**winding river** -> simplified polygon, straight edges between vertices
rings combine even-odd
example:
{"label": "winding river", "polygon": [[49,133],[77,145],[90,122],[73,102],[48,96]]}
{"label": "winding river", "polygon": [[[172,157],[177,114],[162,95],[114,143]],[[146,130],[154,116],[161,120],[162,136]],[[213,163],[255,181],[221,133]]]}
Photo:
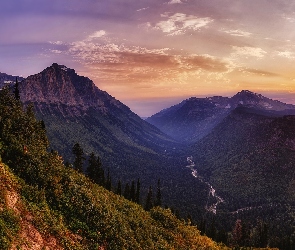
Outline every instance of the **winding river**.
{"label": "winding river", "polygon": [[[205,183],[208,187],[208,196],[205,208],[208,212],[211,212],[215,214],[217,213],[217,207],[220,203],[224,202],[224,199],[217,195],[216,191],[209,182],[204,181],[202,177],[198,175],[197,169],[195,168],[196,166],[193,160],[193,157],[191,156],[189,157],[187,157],[187,161],[188,165],[186,167],[190,169],[193,176],[203,183]],[[212,204],[211,205],[212,200],[214,200]]]}

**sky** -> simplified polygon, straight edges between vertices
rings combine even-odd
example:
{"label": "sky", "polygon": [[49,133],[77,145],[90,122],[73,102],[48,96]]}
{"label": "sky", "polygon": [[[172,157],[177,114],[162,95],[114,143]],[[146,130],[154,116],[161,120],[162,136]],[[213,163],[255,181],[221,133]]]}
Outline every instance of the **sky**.
{"label": "sky", "polygon": [[190,97],[206,97],[218,95],[231,96],[242,90],[249,90],[283,102],[295,104],[295,1],[285,0],[106,0],[0,0],[0,72],[25,77],[38,73],[55,62],[76,70],[79,75],[87,76],[100,88],[130,107],[138,115],[146,117]]}

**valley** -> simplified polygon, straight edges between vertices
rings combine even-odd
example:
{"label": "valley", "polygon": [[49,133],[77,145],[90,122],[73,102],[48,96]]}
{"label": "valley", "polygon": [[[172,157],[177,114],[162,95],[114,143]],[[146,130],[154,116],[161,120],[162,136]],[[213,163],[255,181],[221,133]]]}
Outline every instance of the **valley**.
{"label": "valley", "polygon": [[[179,218],[189,218],[192,223],[196,224],[201,233],[229,245],[234,243],[230,237],[238,219],[242,221],[246,232],[244,246],[279,247],[293,244],[292,228],[295,224],[294,216],[295,188],[294,179],[295,167],[295,106],[276,101],[244,89],[232,97],[215,96],[204,98],[189,98],[148,118],[144,121],[125,105],[107,93],[97,88],[89,78],[79,75],[72,69],[55,63],[39,73],[20,80],[19,89],[21,101],[25,107],[33,106],[36,117],[44,122],[49,142],[48,151],[57,153],[62,156],[62,162],[72,165],[74,158],[72,148],[75,143],[79,143],[83,149],[85,158],[84,173],[91,152],[100,157],[104,169],[112,178],[111,190],[115,192],[117,183],[126,184],[140,180],[142,190],[140,200],[143,206],[150,186],[155,189],[157,181],[161,181],[162,206],[171,208]],[[262,241],[260,233],[265,233],[263,227],[267,227],[267,241]],[[4,76],[3,83],[11,80],[11,89],[13,85],[12,76]]]}

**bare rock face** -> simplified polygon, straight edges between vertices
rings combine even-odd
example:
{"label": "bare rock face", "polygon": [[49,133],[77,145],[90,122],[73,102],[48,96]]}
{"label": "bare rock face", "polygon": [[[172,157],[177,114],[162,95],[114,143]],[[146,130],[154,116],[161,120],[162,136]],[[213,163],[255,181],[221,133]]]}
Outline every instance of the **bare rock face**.
{"label": "bare rock face", "polygon": [[94,107],[104,112],[106,112],[109,105],[113,105],[119,107],[123,105],[120,102],[103,91],[99,90],[89,78],[77,75],[75,70],[68,68],[65,66],[54,63],[49,67],[37,74],[28,77],[28,78],[21,82],[20,87],[21,100],[24,102],[31,102],[40,107],[46,105],[51,104],[59,106],[64,105],[78,108],[84,110],[90,107]]}

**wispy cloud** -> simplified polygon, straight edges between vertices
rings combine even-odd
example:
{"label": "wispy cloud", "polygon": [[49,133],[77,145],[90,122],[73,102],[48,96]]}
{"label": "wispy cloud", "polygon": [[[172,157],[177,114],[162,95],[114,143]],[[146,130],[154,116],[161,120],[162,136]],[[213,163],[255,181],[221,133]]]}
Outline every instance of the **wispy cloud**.
{"label": "wispy cloud", "polygon": [[268,71],[256,69],[246,68],[242,68],[241,71],[244,72],[260,76],[269,77],[276,77],[280,76],[279,74]]}
{"label": "wispy cloud", "polygon": [[277,55],[281,57],[283,57],[289,59],[295,59],[295,52],[291,51],[288,51],[287,50],[283,51],[277,52]]}
{"label": "wispy cloud", "polygon": [[291,23],[295,23],[295,12],[293,12],[292,15],[283,14],[282,17],[283,19]]}
{"label": "wispy cloud", "polygon": [[214,20],[208,17],[201,18],[196,16],[183,14],[184,13],[177,13],[173,15],[169,16],[167,13],[162,15],[163,18],[166,18],[166,20],[158,22],[155,26],[154,28],[160,30],[170,36],[183,34],[190,30],[191,31],[195,31],[199,30],[204,27],[205,27]]}
{"label": "wispy cloud", "polygon": [[238,30],[222,30],[223,32],[231,35],[232,36],[246,37],[250,37],[252,34],[252,33],[240,30],[236,29]]}
{"label": "wispy cloud", "polygon": [[232,54],[233,57],[238,57],[242,56],[247,58],[250,57],[254,57],[258,59],[260,59],[264,57],[267,53],[267,52],[260,48],[256,47],[251,47],[243,46],[245,47],[232,46],[232,48],[234,51]]}
{"label": "wispy cloud", "polygon": [[149,9],[149,7],[144,7],[146,8],[142,8],[135,11],[139,12],[142,11]]}
{"label": "wispy cloud", "polygon": [[98,38],[102,37],[106,35],[106,31],[102,30],[100,30],[93,33],[94,34],[89,35],[88,39],[91,39]]}
{"label": "wispy cloud", "polygon": [[172,0],[167,3],[169,4],[180,4],[184,3],[180,0]]}

